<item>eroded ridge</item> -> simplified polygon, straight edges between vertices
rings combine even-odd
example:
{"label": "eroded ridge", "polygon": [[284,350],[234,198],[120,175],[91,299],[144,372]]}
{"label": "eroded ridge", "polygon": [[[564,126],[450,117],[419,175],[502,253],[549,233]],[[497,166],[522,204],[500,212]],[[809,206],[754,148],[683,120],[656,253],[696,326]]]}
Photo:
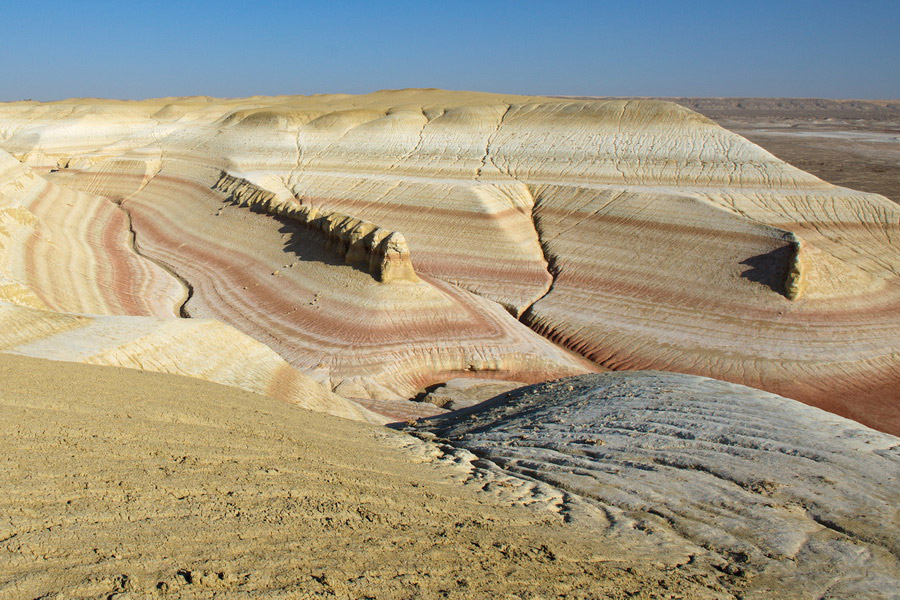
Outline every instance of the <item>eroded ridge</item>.
{"label": "eroded ridge", "polygon": [[239,205],[248,207],[275,216],[283,217],[324,234],[328,243],[346,263],[366,270],[377,280],[385,283],[402,281],[419,282],[412,264],[409,248],[405,238],[401,233],[385,229],[373,223],[342,213],[282,200],[275,194],[259,187],[246,180],[223,172],[213,188],[229,195],[229,199]]}
{"label": "eroded ridge", "polygon": [[790,300],[798,300],[804,292],[806,288],[807,252],[804,246],[802,239],[793,233],[789,233],[785,236],[785,240],[790,244],[790,254],[789,263],[784,284],[786,297]]}

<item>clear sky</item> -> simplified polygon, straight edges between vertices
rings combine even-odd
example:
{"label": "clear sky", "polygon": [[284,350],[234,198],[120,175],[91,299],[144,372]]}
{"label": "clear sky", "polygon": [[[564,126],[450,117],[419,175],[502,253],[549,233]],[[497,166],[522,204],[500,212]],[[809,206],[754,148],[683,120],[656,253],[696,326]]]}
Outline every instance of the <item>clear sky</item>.
{"label": "clear sky", "polygon": [[353,1],[220,0],[213,2],[155,0],[40,1],[0,0],[0,100],[26,99],[47,100],[79,96],[139,98],[179,95],[244,96],[258,94],[362,93],[386,88],[429,87],[531,94],[673,96],[766,96],[900,99],[900,0],[662,1],[539,1],[535,0]]}

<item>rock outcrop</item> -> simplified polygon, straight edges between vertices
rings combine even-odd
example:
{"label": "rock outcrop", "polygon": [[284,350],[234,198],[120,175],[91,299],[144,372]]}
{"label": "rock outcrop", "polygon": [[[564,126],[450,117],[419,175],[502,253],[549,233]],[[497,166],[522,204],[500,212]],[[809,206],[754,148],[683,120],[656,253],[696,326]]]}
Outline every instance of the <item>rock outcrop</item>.
{"label": "rock outcrop", "polygon": [[556,488],[562,499],[560,509],[580,527],[599,528],[611,537],[609,544],[638,545],[643,538],[649,546],[647,560],[660,553],[681,552],[685,561],[717,560],[722,573],[741,583],[744,598],[890,598],[895,594],[900,552],[896,508],[900,498],[900,456],[898,439],[836,416],[766,392],[697,376],[657,372],[632,372],[580,376],[512,391],[476,407],[422,422],[408,430],[440,444],[473,452],[480,468],[512,476],[519,485]]}
{"label": "rock outcrop", "polygon": [[347,264],[358,266],[369,271],[376,280],[386,283],[401,281],[418,282],[412,263],[407,242],[401,233],[386,230],[375,224],[336,212],[302,205],[295,202],[282,202],[272,193],[262,189],[243,179],[223,173],[214,187],[238,205],[252,208],[271,215],[283,217],[312,229],[320,231],[325,237],[328,243]]}
{"label": "rock outcrop", "polygon": [[70,180],[69,185],[102,191],[108,181],[111,193],[131,181],[135,189],[119,202],[130,215],[140,251],[191,284],[192,294],[183,309],[188,316],[221,320],[271,347],[295,367],[344,397],[356,399],[405,401],[425,386],[462,376],[518,380],[526,384],[598,369],[592,363],[547,341],[511,316],[500,304],[429,275],[376,282],[367,268],[350,265],[341,257],[338,240],[329,245],[320,227],[310,227],[294,219],[236,206],[228,194],[215,189],[222,170],[173,159],[144,185],[139,171],[120,177],[134,167],[129,161],[85,171]]}

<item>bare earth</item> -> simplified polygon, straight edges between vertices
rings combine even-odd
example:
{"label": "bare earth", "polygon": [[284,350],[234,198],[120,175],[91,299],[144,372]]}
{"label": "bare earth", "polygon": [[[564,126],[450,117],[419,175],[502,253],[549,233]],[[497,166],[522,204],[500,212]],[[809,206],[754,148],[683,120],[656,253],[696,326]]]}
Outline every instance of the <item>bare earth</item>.
{"label": "bare earth", "polygon": [[678,103],[706,115],[725,127],[759,145],[787,162],[834,184],[883,195],[900,203],[900,101],[844,101],[789,99],[677,99]]}
{"label": "bare earth", "polygon": [[0,355],[0,419],[4,423],[0,458],[0,598],[420,598],[732,598],[730,577],[707,564],[665,565],[645,561],[625,547],[564,524],[542,498],[528,498],[533,507],[453,481],[460,470],[426,456],[424,444],[390,430],[301,409],[266,397],[194,379],[155,373]]}

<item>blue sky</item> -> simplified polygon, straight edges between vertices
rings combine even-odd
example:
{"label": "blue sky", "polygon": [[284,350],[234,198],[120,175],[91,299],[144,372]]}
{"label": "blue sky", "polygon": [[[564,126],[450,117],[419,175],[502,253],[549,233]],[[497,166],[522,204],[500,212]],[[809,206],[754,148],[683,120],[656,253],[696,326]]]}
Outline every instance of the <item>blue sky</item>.
{"label": "blue sky", "polygon": [[675,96],[769,96],[900,99],[900,0],[689,2],[639,1],[427,1],[409,2],[220,0],[216,2],[132,1],[31,2],[0,0],[0,100],[25,99],[46,100],[77,96],[140,98],[179,95],[243,96],[257,94],[362,93],[384,88],[433,87],[530,94]]}

